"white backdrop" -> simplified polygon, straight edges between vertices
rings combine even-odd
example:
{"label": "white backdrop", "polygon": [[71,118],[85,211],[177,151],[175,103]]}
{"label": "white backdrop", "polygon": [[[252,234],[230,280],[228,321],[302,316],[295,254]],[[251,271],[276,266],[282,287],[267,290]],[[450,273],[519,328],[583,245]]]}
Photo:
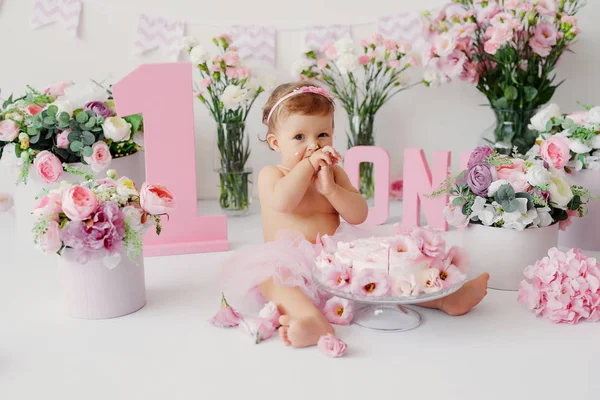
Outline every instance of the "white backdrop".
{"label": "white backdrop", "polygon": [[[5,0],[0,7],[0,85],[3,97],[12,92],[21,93],[26,84],[41,88],[52,82],[70,79],[78,82],[89,78],[114,83],[141,63],[164,62],[167,58],[158,53],[139,57],[133,54],[133,46],[138,12],[168,17],[204,21],[214,26],[187,25],[186,35],[194,36],[210,47],[210,38],[227,30],[216,25],[243,24],[271,24],[282,29],[312,24],[361,24],[352,27],[352,36],[359,39],[374,33],[376,17],[403,11],[413,11],[442,6],[444,0],[422,0],[418,2],[407,0],[371,0],[367,2],[354,0],[307,0],[292,3],[279,0],[266,0],[214,2],[185,0],[106,0],[84,5],[79,38],[70,38],[58,25],[51,25],[32,32],[29,27],[32,0]],[[466,151],[472,149],[482,131],[494,122],[491,110],[479,106],[486,100],[472,87],[462,83],[453,84],[434,89],[420,86],[402,93],[386,105],[379,113],[376,120],[377,144],[389,150],[392,157],[392,173],[402,170],[402,150],[406,147],[423,147],[429,157],[434,150]],[[600,63],[600,23],[600,1],[590,0],[579,16],[582,34],[572,50],[577,54],[565,54],[558,70],[559,79],[568,78],[553,98],[564,110],[578,109],[577,100],[591,104],[600,104],[600,81],[597,77],[597,67]],[[214,124],[201,104],[195,101],[198,198],[215,198],[218,193],[218,178],[212,170]],[[279,31],[277,38],[277,74],[280,79],[293,80],[290,71],[304,45],[304,31]],[[252,152],[250,163],[256,172],[269,163],[276,163],[279,159],[257,138],[264,135],[264,128],[260,122],[261,108],[267,98],[263,95],[257,101],[249,119]],[[341,108],[336,115],[336,146],[344,153],[346,145],[345,132],[348,124]],[[453,166],[457,166],[457,156],[453,158]]]}

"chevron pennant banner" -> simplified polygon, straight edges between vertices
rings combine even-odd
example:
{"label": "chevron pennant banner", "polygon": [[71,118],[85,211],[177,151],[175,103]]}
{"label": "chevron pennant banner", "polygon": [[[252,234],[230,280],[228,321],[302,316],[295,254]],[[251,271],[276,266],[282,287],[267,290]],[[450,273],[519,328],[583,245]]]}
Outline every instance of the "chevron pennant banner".
{"label": "chevron pennant banner", "polygon": [[275,28],[271,26],[253,25],[237,25],[232,27],[229,33],[233,41],[233,45],[238,46],[240,57],[245,58],[251,58],[268,62],[274,67],[276,63],[276,37]]}
{"label": "chevron pennant banner", "polygon": [[140,14],[138,22],[136,38],[134,45],[136,54],[143,54],[157,49],[161,51],[173,61],[177,60],[179,53],[179,44],[183,38],[185,26],[184,21],[178,20],[169,20],[162,17],[153,17],[146,14]]}
{"label": "chevron pennant banner", "polygon": [[424,29],[423,21],[419,12],[406,12],[378,18],[376,23],[377,27],[377,33],[388,39],[399,41],[404,41],[413,44],[417,44],[422,40]]}
{"label": "chevron pennant banner", "polygon": [[31,29],[37,29],[43,26],[57,22],[60,23],[70,36],[77,36],[82,7],[82,0],[34,0],[31,19]]}
{"label": "chevron pennant banner", "polygon": [[338,40],[346,37],[350,37],[350,25],[341,25],[337,24],[335,25],[311,25],[306,27],[305,42],[306,46],[312,49],[317,50],[321,48],[324,44],[336,42]]}

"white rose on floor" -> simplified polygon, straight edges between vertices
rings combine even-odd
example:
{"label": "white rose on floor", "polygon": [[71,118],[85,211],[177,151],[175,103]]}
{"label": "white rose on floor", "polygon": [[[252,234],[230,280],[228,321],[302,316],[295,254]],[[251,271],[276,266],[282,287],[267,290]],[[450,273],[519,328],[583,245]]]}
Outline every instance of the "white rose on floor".
{"label": "white rose on floor", "polygon": [[542,132],[546,132],[546,125],[552,118],[556,117],[560,117],[560,109],[558,105],[554,104],[551,104],[546,107],[540,111],[531,119],[531,123],[528,128],[533,129]]}
{"label": "white rose on floor", "polygon": [[122,118],[118,117],[109,117],[105,119],[102,127],[104,132],[104,136],[108,139],[118,142],[126,141],[130,139],[131,131],[131,125],[127,121]]}
{"label": "white rose on floor", "polygon": [[193,64],[196,65],[202,64],[209,60],[209,56],[210,56],[208,51],[201,45],[196,45],[198,46],[194,46],[190,52],[190,59]]}
{"label": "white rose on floor", "polygon": [[337,59],[336,64],[341,74],[345,74],[349,72],[353,72],[359,65],[358,59],[355,55],[351,54],[343,54]]}
{"label": "white rose on floor", "polygon": [[337,51],[338,55],[351,54],[355,53],[354,52],[354,43],[351,39],[347,38],[345,38],[337,41],[334,45]]}
{"label": "white rose on floor", "polygon": [[127,206],[122,209],[125,216],[125,220],[131,229],[136,232],[140,232],[144,227],[141,221],[143,210],[140,209],[133,206]]}
{"label": "white rose on floor", "polygon": [[586,122],[590,124],[600,124],[600,107],[594,107],[588,111],[586,119]]}
{"label": "white rose on floor", "polygon": [[540,186],[545,185],[549,182],[550,178],[550,174],[543,166],[539,165],[533,165],[527,170],[526,177],[528,182],[533,186]]}
{"label": "white rose on floor", "polygon": [[230,85],[225,88],[222,94],[221,99],[224,105],[225,109],[230,110],[235,110],[241,107],[244,102],[246,101],[247,97],[248,90],[235,85]]}
{"label": "white rose on floor", "polygon": [[550,203],[557,208],[566,209],[568,204],[574,196],[571,190],[569,183],[561,173],[557,171],[552,171],[550,175],[550,181],[548,185],[548,190],[550,194]]}
{"label": "white rose on floor", "polygon": [[569,146],[570,150],[577,154],[584,154],[589,152],[593,149],[591,147],[585,143],[577,139],[573,140],[569,139]]}

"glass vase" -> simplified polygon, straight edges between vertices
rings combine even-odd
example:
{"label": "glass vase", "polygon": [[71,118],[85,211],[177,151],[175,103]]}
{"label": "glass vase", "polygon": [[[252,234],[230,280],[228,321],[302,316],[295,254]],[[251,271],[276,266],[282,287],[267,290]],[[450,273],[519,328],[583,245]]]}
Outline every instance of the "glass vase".
{"label": "glass vase", "polygon": [[[375,146],[374,133],[374,124],[375,114],[367,113],[360,115],[353,115],[350,119],[350,133],[348,136],[348,148],[356,146]],[[374,186],[373,163],[360,163],[360,193],[368,200],[374,198]]]}
{"label": "glass vase", "polygon": [[515,146],[518,149],[519,153],[524,154],[534,145],[537,134],[528,128],[531,119],[537,111],[537,109],[500,109],[491,107],[495,117],[495,123],[485,130],[481,136],[480,145],[488,144],[495,148],[499,153],[508,155],[512,153]]}
{"label": "glass vase", "polygon": [[217,126],[217,136],[216,151],[214,162],[215,171],[219,173],[220,189],[219,203],[221,209],[227,214],[231,216],[243,216],[248,214],[252,199],[252,169],[246,167],[250,152],[249,147],[249,141],[245,131],[245,124],[242,122],[235,122],[231,123],[222,123]]}

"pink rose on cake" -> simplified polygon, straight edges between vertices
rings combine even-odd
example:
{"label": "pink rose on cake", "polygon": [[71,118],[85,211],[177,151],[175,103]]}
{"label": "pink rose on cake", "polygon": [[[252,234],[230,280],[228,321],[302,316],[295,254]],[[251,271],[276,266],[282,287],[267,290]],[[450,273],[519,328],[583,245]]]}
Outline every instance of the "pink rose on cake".
{"label": "pink rose on cake", "polygon": [[357,273],[352,281],[352,288],[353,292],[359,295],[371,297],[382,297],[387,295],[390,291],[389,278],[387,271],[371,269],[363,269]]}

